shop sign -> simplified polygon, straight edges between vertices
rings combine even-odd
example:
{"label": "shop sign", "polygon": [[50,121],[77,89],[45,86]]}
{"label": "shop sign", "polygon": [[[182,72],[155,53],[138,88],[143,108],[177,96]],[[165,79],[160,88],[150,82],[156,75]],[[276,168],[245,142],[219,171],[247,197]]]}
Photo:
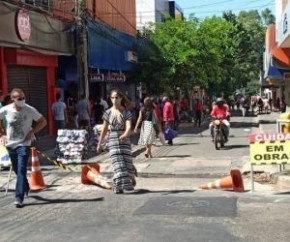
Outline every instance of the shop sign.
{"label": "shop sign", "polygon": [[103,82],[104,80],[104,74],[98,73],[92,73],[91,76],[91,82]]}
{"label": "shop sign", "polygon": [[108,75],[107,73],[106,80],[108,82],[124,82],[126,81],[126,77],[125,74],[121,73],[109,73]]}
{"label": "shop sign", "polygon": [[16,30],[19,37],[22,41],[25,41],[29,40],[31,33],[31,25],[29,16],[28,11],[24,9],[20,9],[17,13],[16,18]]}

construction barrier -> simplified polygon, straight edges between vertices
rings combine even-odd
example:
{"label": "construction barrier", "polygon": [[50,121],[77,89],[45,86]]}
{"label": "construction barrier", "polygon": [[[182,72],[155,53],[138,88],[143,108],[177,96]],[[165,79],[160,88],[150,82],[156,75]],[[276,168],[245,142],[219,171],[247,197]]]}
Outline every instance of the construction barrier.
{"label": "construction barrier", "polygon": [[56,166],[64,170],[70,171],[74,171],[71,167],[67,166],[56,160],[52,159],[51,158],[47,156],[43,153],[38,150],[37,149],[38,154],[39,154],[50,162],[54,164]]}

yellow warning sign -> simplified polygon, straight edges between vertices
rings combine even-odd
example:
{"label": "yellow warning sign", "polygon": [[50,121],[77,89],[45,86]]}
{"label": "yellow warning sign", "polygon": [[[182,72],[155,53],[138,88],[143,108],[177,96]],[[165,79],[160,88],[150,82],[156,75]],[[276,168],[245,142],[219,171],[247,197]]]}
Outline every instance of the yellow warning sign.
{"label": "yellow warning sign", "polygon": [[[250,140],[251,141],[250,146],[250,160],[251,164],[260,165],[269,164],[285,164],[290,163],[290,140],[288,139],[280,138],[282,139],[277,139],[277,134],[274,138],[268,139],[264,138],[260,140],[261,137],[257,135],[251,135]],[[267,137],[271,137],[269,136],[264,136]]]}

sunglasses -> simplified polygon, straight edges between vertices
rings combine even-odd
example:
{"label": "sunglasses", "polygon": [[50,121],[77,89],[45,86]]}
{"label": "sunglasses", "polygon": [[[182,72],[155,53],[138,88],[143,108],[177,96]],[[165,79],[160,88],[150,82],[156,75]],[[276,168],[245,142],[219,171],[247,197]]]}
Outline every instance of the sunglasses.
{"label": "sunglasses", "polygon": [[25,97],[13,96],[12,95],[12,99],[15,99],[21,101],[25,99]]}
{"label": "sunglasses", "polygon": [[111,97],[111,99],[119,99],[119,97]]}

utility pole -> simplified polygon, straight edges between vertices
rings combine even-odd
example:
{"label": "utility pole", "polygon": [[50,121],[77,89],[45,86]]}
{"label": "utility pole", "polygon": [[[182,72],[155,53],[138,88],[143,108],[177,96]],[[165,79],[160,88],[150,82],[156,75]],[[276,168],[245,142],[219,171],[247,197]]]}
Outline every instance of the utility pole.
{"label": "utility pole", "polygon": [[76,32],[76,47],[77,51],[76,55],[77,59],[77,76],[79,87],[78,91],[79,95],[85,94],[86,98],[90,97],[89,96],[89,87],[88,76],[87,49],[87,29],[85,21],[82,16],[83,8],[82,4],[83,6],[82,0],[75,0],[75,10]]}

